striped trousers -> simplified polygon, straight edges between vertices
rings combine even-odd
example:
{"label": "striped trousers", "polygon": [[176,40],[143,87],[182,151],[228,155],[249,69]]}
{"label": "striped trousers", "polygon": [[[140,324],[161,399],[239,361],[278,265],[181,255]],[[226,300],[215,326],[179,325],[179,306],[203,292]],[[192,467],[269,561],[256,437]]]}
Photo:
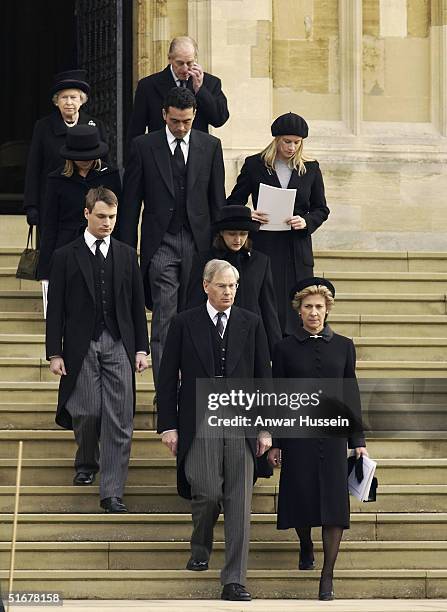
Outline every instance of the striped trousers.
{"label": "striped trousers", "polygon": [[73,391],[65,407],[72,417],[74,434],[78,448],[75,460],[75,472],[100,472],[100,498],[122,497],[128,469],[133,429],[133,371],[122,341],[116,340],[105,329],[97,341],[92,340],[88,351],[85,357]]}

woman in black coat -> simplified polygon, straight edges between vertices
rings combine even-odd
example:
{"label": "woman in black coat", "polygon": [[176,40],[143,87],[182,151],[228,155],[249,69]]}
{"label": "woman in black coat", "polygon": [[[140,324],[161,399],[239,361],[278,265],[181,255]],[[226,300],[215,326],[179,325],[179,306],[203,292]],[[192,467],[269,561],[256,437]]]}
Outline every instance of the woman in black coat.
{"label": "woman in black coat", "polygon": [[308,134],[308,126],[303,118],[293,113],[279,116],[273,123],[271,129],[274,139],[266,149],[260,153],[246,158],[232,193],[227,200],[228,204],[246,204],[250,195],[255,209],[251,217],[263,224],[268,221],[268,216],[256,211],[260,183],[280,188],[296,189],[296,194],[293,215],[288,221],[290,231],[259,231],[253,241],[254,248],[270,256],[274,283],[278,304],[279,321],[284,336],[298,330],[297,319],[290,305],[289,290],[298,281],[313,274],[313,258],[311,234],[327,219],[329,212],[326,202],[323,181],[318,162],[305,157],[303,153],[303,140]]}
{"label": "woman in black coat", "polygon": [[[341,437],[309,438],[283,438],[276,440],[268,456],[272,465],[281,466],[277,525],[278,529],[295,528],[300,541],[299,569],[314,569],[314,560],[311,527],[322,526],[324,561],[320,579],[319,600],[333,599],[333,571],[338,552],[343,530],[349,528],[349,498],[347,480],[347,445],[355,450],[356,456],[367,455],[363,431],[358,431],[348,439]],[[355,372],[355,349],[352,340],[333,332],[325,320],[334,302],[335,289],[327,279],[312,277],[299,282],[293,291],[293,306],[302,324],[297,333],[284,339],[276,345],[273,357],[273,374],[274,378],[335,379],[351,379],[347,384],[352,390],[353,401],[350,407],[359,421],[361,414],[360,399]]]}
{"label": "woman in black coat", "polygon": [[87,102],[90,87],[86,81],[86,70],[71,70],[55,75],[54,84],[51,90],[52,101],[56,108],[51,114],[37,121],[34,128],[27,164],[25,181],[24,200],[24,207],[29,225],[37,225],[41,231],[44,216],[45,194],[48,174],[58,169],[65,162],[60,154],[60,148],[64,145],[67,132],[76,125],[92,125],[98,128],[101,140],[107,143],[107,133],[103,123],[81,110],[81,106]]}
{"label": "woman in black coat", "polygon": [[260,223],[252,220],[250,211],[246,206],[225,206],[220,212],[220,219],[214,224],[213,229],[216,234],[212,247],[209,251],[197,253],[193,260],[186,301],[186,308],[192,308],[206,302],[206,295],[203,288],[203,271],[207,262],[213,259],[224,259],[236,267],[239,273],[239,286],[235,297],[234,304],[260,315],[263,321],[269,344],[271,355],[274,346],[282,337],[277,314],[277,307],[272,278],[269,258],[262,253],[252,250],[249,235],[258,231]]}
{"label": "woman in black coat", "polygon": [[54,250],[76,239],[84,230],[87,224],[84,214],[86,193],[93,187],[103,186],[113,191],[119,200],[121,195],[121,182],[118,170],[101,161],[108,151],[107,145],[99,139],[99,132],[95,126],[75,126],[67,135],[65,146],[61,148],[60,155],[66,160],[65,165],[49,175],[46,196],[45,216],[43,221],[38,270],[38,279],[45,280],[49,278],[51,258]]}

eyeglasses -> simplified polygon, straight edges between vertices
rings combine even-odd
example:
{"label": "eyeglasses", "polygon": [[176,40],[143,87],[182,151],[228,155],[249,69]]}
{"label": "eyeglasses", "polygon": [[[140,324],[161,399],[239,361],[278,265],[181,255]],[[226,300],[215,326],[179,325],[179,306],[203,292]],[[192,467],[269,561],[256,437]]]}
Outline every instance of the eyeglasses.
{"label": "eyeglasses", "polygon": [[220,290],[224,291],[228,289],[231,291],[235,291],[239,288],[239,283],[229,283],[231,284],[215,283],[211,282],[210,284],[214,285],[214,286]]}

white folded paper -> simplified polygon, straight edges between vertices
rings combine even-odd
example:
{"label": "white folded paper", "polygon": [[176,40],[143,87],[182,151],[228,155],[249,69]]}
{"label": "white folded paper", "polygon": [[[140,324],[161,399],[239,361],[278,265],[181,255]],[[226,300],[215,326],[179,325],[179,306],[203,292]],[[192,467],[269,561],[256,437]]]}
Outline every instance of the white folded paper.
{"label": "white folded paper", "polygon": [[371,483],[375,473],[377,463],[368,457],[363,455],[363,480],[359,483],[357,480],[355,473],[355,468],[353,468],[348,478],[348,485],[349,493],[361,501],[367,501],[368,499]]}
{"label": "white folded paper", "polygon": [[292,218],[296,194],[296,189],[284,189],[271,186],[261,183],[260,186],[257,204],[257,211],[265,213],[269,215],[269,222],[261,225],[260,229],[270,231],[280,231],[291,230],[291,226],[287,224],[286,220]]}

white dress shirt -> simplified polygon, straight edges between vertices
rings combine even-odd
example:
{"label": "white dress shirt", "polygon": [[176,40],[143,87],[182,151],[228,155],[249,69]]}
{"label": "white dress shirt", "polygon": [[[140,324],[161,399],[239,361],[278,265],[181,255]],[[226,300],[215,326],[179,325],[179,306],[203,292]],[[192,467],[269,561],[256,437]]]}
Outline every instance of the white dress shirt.
{"label": "white dress shirt", "polygon": [[[178,88],[179,87],[181,86],[181,80],[178,78],[173,69],[172,64],[170,66],[171,73],[175,82]],[[189,78],[188,76],[188,79],[182,79],[185,80],[187,82]]]}
{"label": "white dress shirt", "polygon": [[[84,233],[84,238],[87,245],[91,252],[95,255],[96,253],[96,245],[95,243],[98,238],[94,236],[86,229]],[[108,252],[110,245],[110,234],[102,239],[103,241],[100,247],[101,252],[106,259]]]}
{"label": "white dress shirt", "polygon": [[[185,164],[187,163],[189,150],[190,132],[188,132],[183,138],[180,146],[185,160]],[[177,143],[177,138],[172,134],[166,125],[166,134],[169,147],[173,156]]]}

